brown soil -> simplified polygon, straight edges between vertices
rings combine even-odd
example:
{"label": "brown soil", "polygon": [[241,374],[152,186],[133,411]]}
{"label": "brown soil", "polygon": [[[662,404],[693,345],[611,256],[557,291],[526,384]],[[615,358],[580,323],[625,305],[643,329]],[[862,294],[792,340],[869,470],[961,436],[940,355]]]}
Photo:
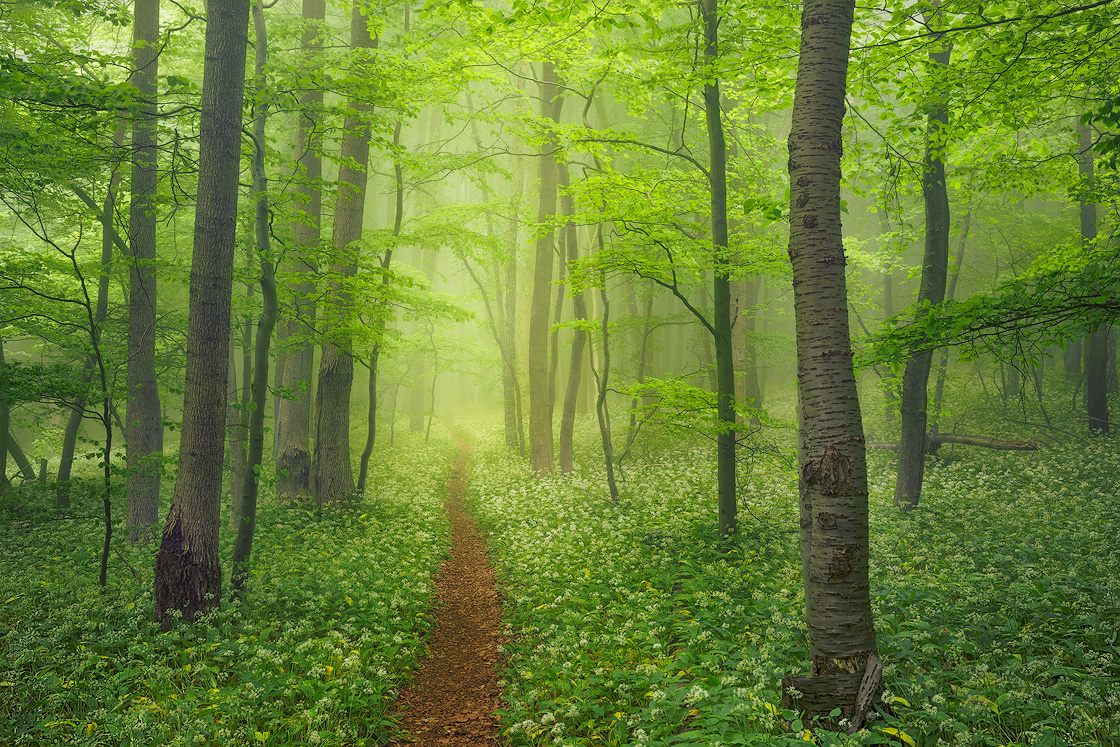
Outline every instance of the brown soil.
{"label": "brown soil", "polygon": [[485,539],[477,532],[465,508],[464,496],[468,447],[460,441],[461,453],[450,476],[446,506],[451,521],[453,549],[435,578],[438,600],[428,656],[422,660],[413,684],[401,694],[396,714],[400,721],[399,732],[390,743],[396,747],[413,746],[430,747],[497,747],[499,726],[495,711],[499,701],[498,675],[501,616],[493,569],[486,553]]}

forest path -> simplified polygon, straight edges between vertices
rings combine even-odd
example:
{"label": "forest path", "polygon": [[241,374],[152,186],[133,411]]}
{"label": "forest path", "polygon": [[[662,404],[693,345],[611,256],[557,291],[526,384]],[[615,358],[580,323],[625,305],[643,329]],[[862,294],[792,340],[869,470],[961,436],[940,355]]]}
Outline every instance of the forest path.
{"label": "forest path", "polygon": [[446,506],[452,526],[452,552],[436,574],[437,601],[434,611],[435,617],[428,655],[421,661],[413,683],[401,693],[396,712],[401,727],[391,743],[395,746],[418,745],[422,747],[498,747],[498,671],[502,621],[494,572],[487,555],[484,537],[478,533],[465,507],[465,491],[469,445],[456,435],[461,451],[449,478]]}

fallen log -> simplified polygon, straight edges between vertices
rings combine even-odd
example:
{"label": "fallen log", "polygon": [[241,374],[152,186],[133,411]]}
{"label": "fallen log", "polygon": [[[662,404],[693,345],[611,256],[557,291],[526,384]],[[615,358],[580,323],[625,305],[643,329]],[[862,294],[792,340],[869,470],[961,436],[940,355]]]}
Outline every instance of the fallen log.
{"label": "fallen log", "polygon": [[[1037,450],[1042,445],[1038,442],[1030,441],[1013,441],[995,438],[957,434],[938,433],[928,435],[928,451],[933,454],[942,444],[947,443],[969,445],[1001,450]],[[900,443],[882,442],[869,442],[867,447],[890,450],[899,450]]]}

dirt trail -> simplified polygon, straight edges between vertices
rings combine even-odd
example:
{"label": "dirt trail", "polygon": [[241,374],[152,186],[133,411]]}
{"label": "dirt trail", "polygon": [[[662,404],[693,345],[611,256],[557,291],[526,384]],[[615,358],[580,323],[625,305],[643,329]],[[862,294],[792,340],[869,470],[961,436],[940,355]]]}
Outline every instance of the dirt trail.
{"label": "dirt trail", "polygon": [[450,476],[446,506],[451,520],[453,548],[450,556],[442,565],[435,579],[438,593],[429,654],[421,662],[413,684],[402,692],[396,713],[401,720],[400,730],[391,744],[397,747],[409,745],[424,747],[496,747],[501,744],[497,738],[499,729],[495,709],[499,704],[498,667],[500,662],[501,616],[493,569],[486,554],[485,540],[477,531],[465,508],[465,488],[468,445],[459,439],[461,452]]}

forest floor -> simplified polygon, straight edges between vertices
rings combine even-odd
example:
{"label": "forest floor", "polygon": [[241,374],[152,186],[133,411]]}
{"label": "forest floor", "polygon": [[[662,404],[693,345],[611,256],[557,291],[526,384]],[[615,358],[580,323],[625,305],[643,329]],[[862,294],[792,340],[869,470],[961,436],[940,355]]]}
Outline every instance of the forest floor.
{"label": "forest floor", "polygon": [[421,660],[413,683],[402,692],[396,714],[400,721],[399,734],[391,744],[441,747],[481,747],[498,744],[498,671],[500,653],[502,618],[493,568],[487,553],[485,538],[478,532],[465,506],[465,488],[469,447],[458,437],[460,453],[449,478],[446,505],[452,528],[452,550],[436,576],[437,598],[428,655]]}

